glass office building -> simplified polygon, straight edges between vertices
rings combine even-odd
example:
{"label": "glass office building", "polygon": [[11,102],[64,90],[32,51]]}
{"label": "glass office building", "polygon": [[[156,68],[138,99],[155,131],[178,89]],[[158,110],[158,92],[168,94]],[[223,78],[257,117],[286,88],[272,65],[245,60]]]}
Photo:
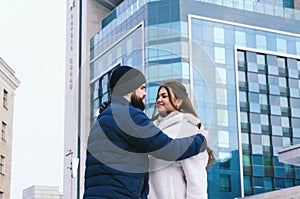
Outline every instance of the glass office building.
{"label": "glass office building", "polygon": [[294,1],[287,1],[215,0],[124,0],[102,21],[102,29],[90,41],[91,124],[96,116],[99,105],[110,98],[108,79],[113,69],[119,65],[129,65],[137,68],[144,72],[147,79],[147,114],[151,117],[158,87],[165,80],[172,79],[182,82],[186,87],[202,122],[210,132],[210,145],[216,154],[217,162],[208,168],[208,191],[210,199],[229,198],[247,196],[300,185],[300,167],[284,164],[278,161],[278,150],[289,145],[300,142],[300,12],[295,7]]}

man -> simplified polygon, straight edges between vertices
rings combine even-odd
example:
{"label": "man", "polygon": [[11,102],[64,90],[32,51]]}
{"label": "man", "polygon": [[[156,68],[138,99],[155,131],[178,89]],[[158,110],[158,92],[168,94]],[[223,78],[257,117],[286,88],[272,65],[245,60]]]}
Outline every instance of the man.
{"label": "man", "polygon": [[148,159],[148,155],[150,154],[158,158],[170,161],[181,160],[193,156],[206,149],[206,140],[207,132],[202,130],[201,134],[186,138],[176,139],[171,139],[153,124],[143,111],[145,108],[145,85],[146,81],[144,76],[139,70],[126,66],[119,66],[112,74],[110,81],[110,88],[112,92],[111,104],[102,111],[93,125],[88,140],[85,179],[85,186],[84,199],[108,198],[115,199],[146,199],[149,191],[148,181],[149,179],[148,168],[149,164]]}

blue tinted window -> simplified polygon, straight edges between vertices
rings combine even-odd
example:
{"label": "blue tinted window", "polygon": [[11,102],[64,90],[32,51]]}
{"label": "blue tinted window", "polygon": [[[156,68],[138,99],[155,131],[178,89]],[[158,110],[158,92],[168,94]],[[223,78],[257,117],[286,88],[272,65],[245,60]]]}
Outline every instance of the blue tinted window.
{"label": "blue tinted window", "polygon": [[258,155],[254,155],[252,156],[253,162],[253,164],[256,165],[262,165],[263,164],[262,157],[263,156]]}
{"label": "blue tinted window", "polygon": [[259,194],[264,193],[264,188],[262,187],[254,187],[254,194]]}
{"label": "blue tinted window", "polygon": [[236,44],[246,46],[246,34],[243,32],[237,31],[235,32]]}
{"label": "blue tinted window", "polygon": [[252,144],[252,153],[255,154],[262,154],[263,152],[263,146],[262,145]]}
{"label": "blue tinted window", "polygon": [[254,177],[254,178],[253,182],[254,186],[264,186],[264,179],[261,177]]}
{"label": "blue tinted window", "polygon": [[150,100],[152,101],[150,102],[155,102],[156,100],[158,88],[158,86],[150,86],[147,88],[149,99]]}
{"label": "blue tinted window", "polygon": [[283,0],[283,7],[286,8],[292,8],[293,10],[294,6],[294,0]]}
{"label": "blue tinted window", "polygon": [[[179,22],[175,22],[171,23],[171,30],[172,30],[176,32],[180,32],[181,27]],[[200,33],[195,34],[197,35]]]}
{"label": "blue tinted window", "polygon": [[102,104],[104,101],[108,101],[109,100],[109,96],[107,92],[106,94],[103,95],[101,101]]}
{"label": "blue tinted window", "polygon": [[102,29],[110,23],[117,17],[116,14],[116,9],[114,9],[109,15],[102,20]]}
{"label": "blue tinted window", "polygon": [[170,7],[168,6],[158,6],[158,17],[165,16],[169,16],[170,14]]}
{"label": "blue tinted window", "polygon": [[285,179],[279,178],[275,178],[275,188],[285,188]]}
{"label": "blue tinted window", "polygon": [[180,15],[171,15],[171,19],[170,17],[171,22],[176,22],[180,20]]}
{"label": "blue tinted window", "polygon": [[285,178],[285,169],[280,167],[276,168],[275,166],[275,177],[280,177]]}
{"label": "blue tinted window", "polygon": [[270,157],[263,157],[263,165],[266,166],[272,166],[272,158]]}
{"label": "blue tinted window", "polygon": [[249,101],[252,102],[259,103],[259,94],[255,93],[249,93]]}
{"label": "blue tinted window", "polygon": [[295,186],[294,185],[293,179],[286,179],[286,185],[287,189],[289,187]]}
{"label": "blue tinted window", "polygon": [[264,186],[266,191],[269,191],[273,189],[273,179],[271,178],[264,178]]}
{"label": "blue tinted window", "polygon": [[262,166],[253,166],[253,172],[254,176],[264,176],[264,167]]}
{"label": "blue tinted window", "polygon": [[231,190],[231,180],[230,175],[221,174],[220,177],[220,191],[223,192],[230,192]]}
{"label": "blue tinted window", "polygon": [[250,156],[248,155],[243,155],[243,165],[246,166],[250,166],[251,164],[250,160]]}
{"label": "blue tinted window", "polygon": [[256,35],[256,43],[257,47],[258,47],[262,49],[266,49],[267,47],[266,36],[262,35]]}
{"label": "blue tinted window", "polygon": [[299,179],[300,179],[300,169],[298,168],[296,169],[295,170],[296,178]]}
{"label": "blue tinted window", "polygon": [[273,159],[274,163],[274,166],[278,166],[282,167],[285,165],[281,162],[279,162],[278,157],[274,157]]}
{"label": "blue tinted window", "polygon": [[252,189],[253,185],[252,184],[251,177],[249,176],[244,176],[244,184],[245,194],[248,195],[252,195]]}
{"label": "blue tinted window", "polygon": [[173,15],[178,16],[180,12],[179,4],[171,4],[171,8],[170,6],[171,11],[171,15]]}
{"label": "blue tinted window", "polygon": [[157,22],[160,24],[161,23],[166,23],[170,22],[170,17],[168,16],[161,16],[157,18]]}
{"label": "blue tinted window", "polygon": [[156,18],[157,16],[157,8],[156,3],[148,3],[148,18]]}
{"label": "blue tinted window", "polygon": [[286,40],[284,39],[277,38],[276,41],[277,46],[277,50],[280,52],[285,53],[287,52],[287,47]]}

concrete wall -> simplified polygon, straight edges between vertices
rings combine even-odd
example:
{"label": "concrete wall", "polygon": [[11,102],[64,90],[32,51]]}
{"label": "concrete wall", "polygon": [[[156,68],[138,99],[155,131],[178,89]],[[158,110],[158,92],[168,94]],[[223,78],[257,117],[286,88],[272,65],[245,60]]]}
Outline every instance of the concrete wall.
{"label": "concrete wall", "polygon": [[[79,198],[82,198],[84,182],[84,178],[86,146],[86,142],[90,126],[90,101],[89,74],[90,40],[101,28],[101,21],[110,11],[95,0],[82,1],[82,8],[80,9],[79,0],[68,0],[66,7],[67,11],[66,30],[66,57],[65,80],[65,118],[64,141],[64,151],[66,155],[64,159],[64,197],[70,199],[75,199],[79,193]],[[79,176],[75,177],[71,175],[71,158],[79,158]],[[79,28],[81,24],[82,28],[81,33]],[[82,18],[80,23],[80,11]],[[81,48],[79,52],[80,44],[81,41]],[[78,153],[79,146],[81,151]],[[81,87],[79,90],[79,82]],[[80,94],[80,102],[78,99]],[[81,131],[77,131],[79,127]],[[78,76],[81,72],[81,77]]]}
{"label": "concrete wall", "polygon": [[[11,176],[12,158],[12,149],[13,127],[13,121],[14,103],[15,91],[20,83],[18,79],[14,76],[14,72],[3,59],[0,58],[0,156],[4,157],[4,172],[0,174],[0,192],[2,192],[4,198],[10,199]],[[4,90],[7,91],[7,105],[5,108],[3,105],[3,98]],[[5,138],[2,138],[2,122],[6,123]]]}
{"label": "concrete wall", "polygon": [[59,192],[59,187],[55,186],[38,186],[34,185],[36,186],[32,186],[24,190],[23,191],[23,199],[59,199],[62,197]]}

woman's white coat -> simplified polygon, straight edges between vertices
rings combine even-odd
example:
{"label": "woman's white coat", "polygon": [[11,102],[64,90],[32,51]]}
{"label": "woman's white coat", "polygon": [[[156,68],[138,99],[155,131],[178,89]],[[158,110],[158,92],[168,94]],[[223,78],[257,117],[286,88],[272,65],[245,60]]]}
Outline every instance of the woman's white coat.
{"label": "woman's white coat", "polygon": [[[208,157],[207,150],[190,158],[180,161],[169,162],[155,158],[151,156],[149,157],[150,161],[150,180],[149,182],[150,186],[149,199],[207,199],[207,173],[206,168],[208,161]],[[197,133],[197,124],[201,121],[191,114],[175,111],[164,117],[160,117],[153,122],[171,138],[177,138],[186,137]]]}

